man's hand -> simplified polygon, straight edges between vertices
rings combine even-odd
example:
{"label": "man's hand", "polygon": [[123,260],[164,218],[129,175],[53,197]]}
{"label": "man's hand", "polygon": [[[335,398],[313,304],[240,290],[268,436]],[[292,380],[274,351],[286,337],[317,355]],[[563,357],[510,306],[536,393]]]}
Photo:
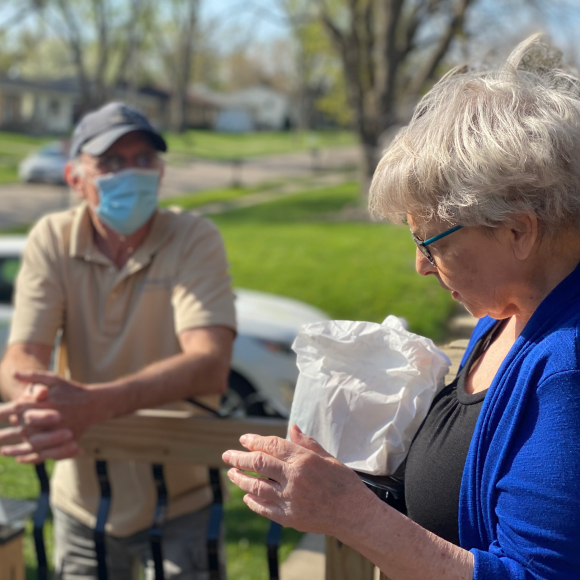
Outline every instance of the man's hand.
{"label": "man's hand", "polygon": [[0,431],[0,451],[3,455],[16,457],[19,462],[37,463],[49,458],[58,459],[72,457],[81,452],[76,441],[89,426],[105,418],[103,409],[88,386],[63,379],[52,373],[37,371],[31,372],[15,373],[14,377],[19,381],[33,385],[27,389],[21,397],[10,403],[0,405],[0,421],[9,419],[13,426]]}
{"label": "man's hand", "polygon": [[[77,455],[81,451],[76,442],[85,430],[94,424],[144,408],[151,408],[192,397],[223,393],[226,387],[234,333],[229,327],[211,326],[185,330],[178,335],[183,352],[154,363],[134,374],[106,383],[83,384],[63,379],[56,375],[42,370],[15,372],[21,362],[28,362],[26,358],[18,358],[21,349],[30,349],[33,345],[13,345],[7,354],[14,354],[10,365],[4,365],[4,382],[11,382],[11,393],[18,393],[11,402],[0,406],[0,421],[12,419],[13,426],[0,431],[0,454],[16,457],[19,462],[38,463],[48,458],[61,459]],[[33,391],[23,390],[25,384],[34,384]],[[46,354],[40,363],[45,364]]]}

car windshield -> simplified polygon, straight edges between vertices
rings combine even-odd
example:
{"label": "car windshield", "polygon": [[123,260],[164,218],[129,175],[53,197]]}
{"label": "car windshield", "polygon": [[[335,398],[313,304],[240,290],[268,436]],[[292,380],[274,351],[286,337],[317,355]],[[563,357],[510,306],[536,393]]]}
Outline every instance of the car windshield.
{"label": "car windshield", "polygon": [[38,150],[37,154],[44,157],[61,157],[64,155],[63,150],[60,144],[50,144]]}
{"label": "car windshield", "polygon": [[20,259],[15,256],[4,256],[0,258],[0,304],[10,304],[12,300],[13,291],[16,278],[20,265]]}

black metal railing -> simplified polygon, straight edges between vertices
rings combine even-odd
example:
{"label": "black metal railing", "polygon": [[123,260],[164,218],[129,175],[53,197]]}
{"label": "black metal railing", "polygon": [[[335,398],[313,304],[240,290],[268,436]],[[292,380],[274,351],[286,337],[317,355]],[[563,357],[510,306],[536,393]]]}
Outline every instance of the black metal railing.
{"label": "black metal railing", "polygon": [[[219,551],[220,542],[223,537],[223,518],[224,508],[220,474],[218,468],[209,468],[209,477],[213,495],[213,501],[210,511],[210,518],[206,532],[209,571],[211,580],[223,580],[223,574]],[[168,498],[163,465],[155,462],[151,467],[151,473],[157,492],[157,500],[149,535],[156,580],[164,580],[163,559],[163,529],[167,518]],[[99,580],[107,580],[108,576],[106,556],[106,526],[113,494],[108,475],[107,461],[96,460],[95,465],[100,491],[100,495],[94,532],[94,538]],[[49,501],[50,487],[49,480],[44,464],[40,464],[35,467],[40,484],[40,492],[36,510],[33,517],[34,527],[34,541],[37,558],[37,580],[48,580],[48,563],[43,534],[45,522],[49,512]],[[278,554],[282,528],[278,523],[271,522],[265,541],[270,580],[279,580],[279,571]],[[219,419],[228,420],[214,410],[199,404],[198,405]]]}

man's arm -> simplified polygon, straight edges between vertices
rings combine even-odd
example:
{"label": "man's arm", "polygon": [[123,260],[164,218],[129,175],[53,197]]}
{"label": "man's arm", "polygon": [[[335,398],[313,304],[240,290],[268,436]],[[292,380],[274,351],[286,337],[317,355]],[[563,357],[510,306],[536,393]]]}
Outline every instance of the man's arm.
{"label": "man's arm", "polygon": [[[47,409],[58,413],[60,419],[58,429],[70,430],[75,441],[91,425],[141,409],[154,407],[167,403],[200,396],[223,393],[226,388],[235,331],[227,327],[214,326],[184,330],[179,337],[183,352],[148,366],[141,371],[111,382],[87,385],[65,380],[51,373],[39,371],[17,372],[15,378],[25,384],[32,383],[46,385],[49,391],[43,401],[31,402],[19,399],[0,408],[0,421],[17,414],[23,427],[19,427],[21,438],[27,439],[22,443],[2,447],[1,454],[18,457],[19,461],[36,463],[54,456],[54,440],[50,438],[45,415]],[[14,430],[9,433],[0,430],[0,444],[13,442]],[[42,437],[33,437],[41,426],[43,428]]]}
{"label": "man's arm", "polygon": [[180,334],[179,339],[183,352],[179,354],[153,364],[139,372],[112,382],[92,386],[99,400],[105,404],[106,408],[101,414],[106,419],[128,414],[139,409],[156,407],[169,402],[179,401],[194,397],[209,395],[223,394],[227,387],[235,331],[229,328],[216,326],[185,330]]}
{"label": "man's arm", "polygon": [[28,385],[14,378],[15,373],[19,371],[46,371],[49,367],[52,347],[43,344],[33,343],[16,343],[9,346],[0,365],[0,394],[3,400],[12,400],[17,399],[23,394]]}

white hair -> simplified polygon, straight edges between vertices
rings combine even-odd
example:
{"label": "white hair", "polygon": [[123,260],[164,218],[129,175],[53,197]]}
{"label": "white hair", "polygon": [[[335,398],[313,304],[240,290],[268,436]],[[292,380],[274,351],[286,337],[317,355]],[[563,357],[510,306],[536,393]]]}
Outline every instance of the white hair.
{"label": "white hair", "polygon": [[399,132],[379,163],[371,185],[369,205],[373,213],[396,222],[404,221],[408,213],[426,220],[439,219],[451,224],[496,226],[518,212],[534,212],[547,232],[553,232],[562,225],[580,226],[580,80],[558,69],[561,55],[546,45],[535,35],[519,45],[500,69],[489,72],[467,72],[465,68],[451,70],[419,103],[409,125]]}

